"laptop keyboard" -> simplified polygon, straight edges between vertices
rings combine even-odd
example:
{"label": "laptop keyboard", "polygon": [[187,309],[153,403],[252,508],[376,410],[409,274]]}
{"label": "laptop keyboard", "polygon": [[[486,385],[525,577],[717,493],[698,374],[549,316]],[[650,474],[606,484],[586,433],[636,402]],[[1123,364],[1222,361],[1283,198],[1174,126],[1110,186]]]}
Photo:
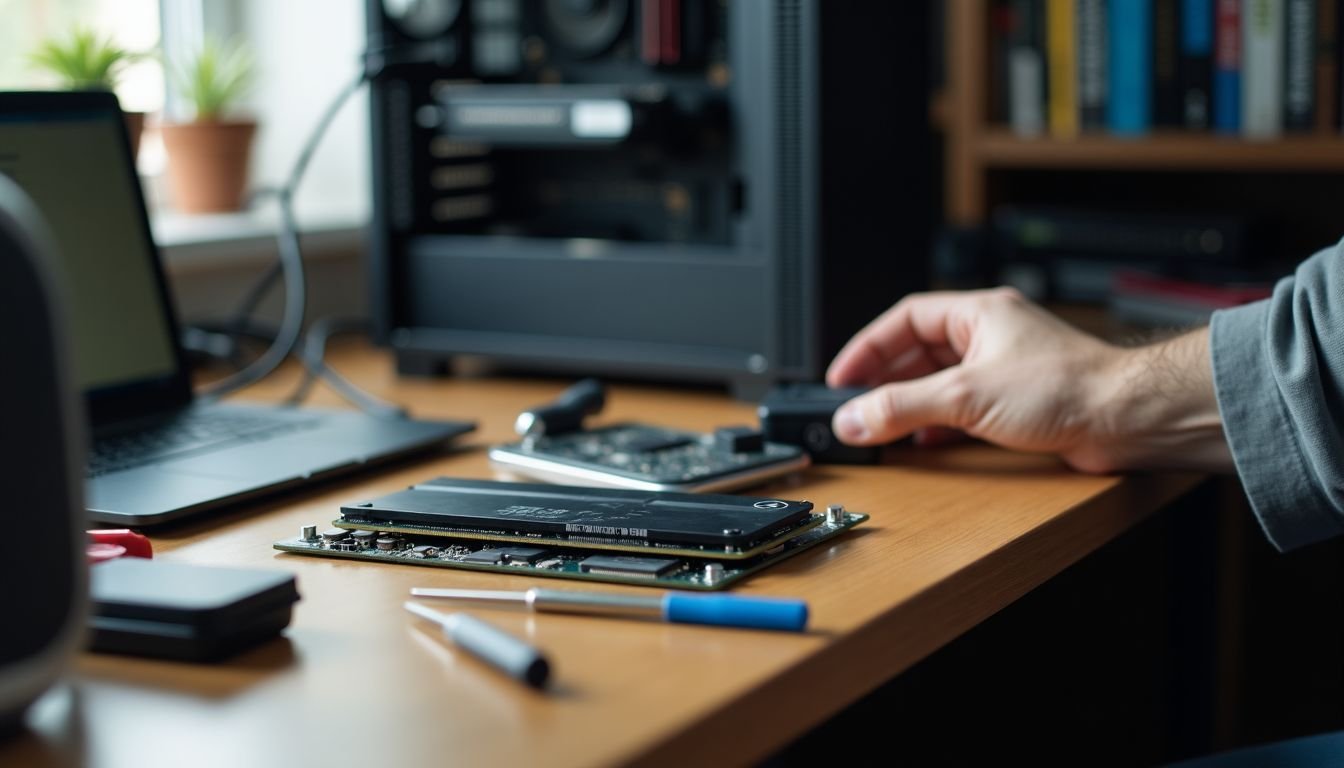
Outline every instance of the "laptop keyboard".
{"label": "laptop keyboard", "polygon": [[299,420],[277,420],[264,415],[193,411],[164,422],[151,425],[141,430],[95,439],[88,459],[87,473],[90,477],[142,465],[207,449],[215,449],[238,443],[253,441],[317,426],[322,420],[318,418]]}

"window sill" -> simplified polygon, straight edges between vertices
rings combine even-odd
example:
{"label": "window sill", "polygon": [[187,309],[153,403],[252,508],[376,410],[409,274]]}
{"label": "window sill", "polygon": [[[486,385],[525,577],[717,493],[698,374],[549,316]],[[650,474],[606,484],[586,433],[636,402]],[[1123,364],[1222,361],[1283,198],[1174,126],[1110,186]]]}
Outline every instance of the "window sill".
{"label": "window sill", "polygon": [[[275,258],[279,216],[273,207],[234,213],[189,215],[164,210],[151,212],[152,229],[167,270],[176,273],[190,272],[267,262]],[[298,218],[305,259],[346,255],[364,249],[367,212],[355,208],[330,206],[319,209],[299,210]]]}

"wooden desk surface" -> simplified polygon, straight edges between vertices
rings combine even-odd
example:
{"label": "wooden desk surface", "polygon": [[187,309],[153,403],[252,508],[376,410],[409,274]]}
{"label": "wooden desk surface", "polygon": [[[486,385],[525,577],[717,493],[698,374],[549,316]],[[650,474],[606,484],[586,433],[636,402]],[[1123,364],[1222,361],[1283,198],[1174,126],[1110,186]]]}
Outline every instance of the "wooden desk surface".
{"label": "wooden desk surface", "polygon": [[[479,614],[547,650],[555,663],[555,690],[531,692],[441,644],[437,631],[401,610],[411,586],[521,589],[532,583],[526,577],[359,563],[279,554],[270,545],[308,523],[324,526],[342,501],[386,493],[435,475],[492,478],[485,446],[509,439],[517,411],[555,396],[564,381],[449,378],[441,381],[397,381],[385,356],[359,347],[336,353],[336,364],[374,392],[410,405],[417,417],[476,419],[481,425],[456,451],[346,479],[151,536],[159,558],[194,563],[287,569],[297,573],[302,597],[285,638],[219,665],[199,666],[85,654],[76,664],[75,685],[49,696],[33,711],[34,731],[0,748],[0,765],[84,764],[93,766],[341,764],[590,766],[630,762],[739,764],[762,758],[951,640],[1197,484],[1197,475],[1097,477],[1074,474],[1053,460],[973,445],[925,451],[898,449],[883,467],[819,466],[758,493],[844,505],[873,517],[853,534],[760,573],[738,589],[742,593],[802,597],[811,604],[811,631],[795,635],[493,610]],[[603,420],[635,419],[699,430],[754,421],[753,407],[716,392],[620,385],[611,390]],[[250,390],[247,397],[276,398],[287,389],[281,379]],[[548,586],[640,591],[638,587],[548,582]],[[338,402],[324,390],[312,402]]]}

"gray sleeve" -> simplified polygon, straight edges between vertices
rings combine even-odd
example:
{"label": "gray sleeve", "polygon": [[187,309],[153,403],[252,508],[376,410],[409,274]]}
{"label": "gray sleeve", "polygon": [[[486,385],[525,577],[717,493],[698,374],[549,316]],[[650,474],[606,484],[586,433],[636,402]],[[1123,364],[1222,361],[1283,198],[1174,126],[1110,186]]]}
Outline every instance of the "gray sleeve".
{"label": "gray sleeve", "polygon": [[1287,550],[1344,533],[1344,249],[1344,242],[1310,257],[1292,276],[1279,282],[1268,300],[1214,313],[1211,325],[1211,354],[1218,405],[1238,473],[1267,537],[1279,550]]}

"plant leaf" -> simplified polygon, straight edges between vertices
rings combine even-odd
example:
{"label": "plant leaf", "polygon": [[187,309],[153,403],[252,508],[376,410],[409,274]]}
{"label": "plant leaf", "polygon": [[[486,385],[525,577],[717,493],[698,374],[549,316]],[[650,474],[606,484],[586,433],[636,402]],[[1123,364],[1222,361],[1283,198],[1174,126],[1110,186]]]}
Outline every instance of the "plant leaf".
{"label": "plant leaf", "polygon": [[239,43],[223,44],[208,38],[197,53],[170,70],[173,84],[183,98],[192,104],[196,119],[202,121],[217,120],[234,105],[251,84],[254,71],[254,61],[249,51]]}
{"label": "plant leaf", "polygon": [[75,26],[66,38],[49,38],[41,42],[28,56],[29,64],[55,75],[68,89],[97,89],[112,90],[125,66],[145,56],[117,46],[110,36],[102,36],[89,27]]}

